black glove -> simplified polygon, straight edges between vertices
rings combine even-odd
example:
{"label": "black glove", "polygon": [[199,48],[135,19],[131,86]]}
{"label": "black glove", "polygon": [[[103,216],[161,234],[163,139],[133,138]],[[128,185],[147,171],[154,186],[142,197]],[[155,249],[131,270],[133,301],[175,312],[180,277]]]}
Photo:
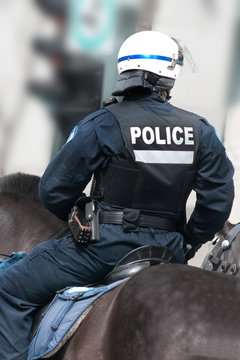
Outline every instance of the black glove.
{"label": "black glove", "polygon": [[186,263],[192,258],[194,257],[195,253],[195,251],[193,247],[188,242],[187,245],[184,241],[183,250],[184,250],[185,262]]}
{"label": "black glove", "polygon": [[185,259],[185,263],[186,263],[195,256],[196,253],[202,245],[203,244],[199,244],[194,247],[189,243],[184,242],[183,246]]}

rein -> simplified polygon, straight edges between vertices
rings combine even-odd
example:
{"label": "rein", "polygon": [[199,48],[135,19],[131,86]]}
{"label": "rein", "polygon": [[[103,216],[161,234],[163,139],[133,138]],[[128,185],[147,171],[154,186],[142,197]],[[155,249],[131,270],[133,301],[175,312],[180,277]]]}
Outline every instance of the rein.
{"label": "rein", "polygon": [[[231,246],[231,245],[239,232],[240,232],[240,223],[236,225],[227,233],[227,234],[225,238],[220,245],[220,247],[218,250],[216,255],[215,256],[212,252],[209,256],[209,260],[212,265],[212,271],[216,271],[218,268],[221,262],[221,257],[224,252],[224,258],[221,265],[221,270],[222,272],[226,272],[228,268],[228,258]],[[233,275],[238,271],[236,262],[230,266],[230,274]]]}
{"label": "rein", "polygon": [[11,257],[11,255],[4,254],[0,253],[0,264],[3,263],[3,262]]}
{"label": "rein", "polygon": [[0,253],[0,258],[1,256],[4,257],[11,257],[11,255],[4,254]]}

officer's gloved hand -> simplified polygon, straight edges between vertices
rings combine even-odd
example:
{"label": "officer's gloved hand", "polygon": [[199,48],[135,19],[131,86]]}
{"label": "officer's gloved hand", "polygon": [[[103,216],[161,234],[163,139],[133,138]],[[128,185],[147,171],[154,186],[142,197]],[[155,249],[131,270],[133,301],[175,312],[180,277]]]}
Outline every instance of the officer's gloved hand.
{"label": "officer's gloved hand", "polygon": [[187,263],[190,259],[194,257],[195,253],[195,251],[191,244],[187,243],[184,242],[183,249],[184,249],[185,263]]}
{"label": "officer's gloved hand", "polygon": [[184,241],[184,245],[183,246],[185,258],[185,263],[186,263],[195,256],[196,253],[202,245],[203,244],[199,244],[195,246],[194,246],[189,243]]}

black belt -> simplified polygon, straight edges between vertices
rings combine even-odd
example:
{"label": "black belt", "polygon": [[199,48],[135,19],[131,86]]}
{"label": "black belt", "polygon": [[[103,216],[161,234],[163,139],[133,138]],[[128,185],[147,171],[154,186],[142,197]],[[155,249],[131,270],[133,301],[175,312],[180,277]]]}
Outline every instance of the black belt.
{"label": "black belt", "polygon": [[[176,231],[177,227],[177,223],[175,220],[167,218],[157,216],[143,215],[141,214],[138,219],[138,225],[141,227],[149,227],[156,228],[164,230],[172,231]],[[101,211],[100,214],[99,219],[99,223],[102,224],[120,224],[120,226],[123,222],[123,212],[121,211]]]}

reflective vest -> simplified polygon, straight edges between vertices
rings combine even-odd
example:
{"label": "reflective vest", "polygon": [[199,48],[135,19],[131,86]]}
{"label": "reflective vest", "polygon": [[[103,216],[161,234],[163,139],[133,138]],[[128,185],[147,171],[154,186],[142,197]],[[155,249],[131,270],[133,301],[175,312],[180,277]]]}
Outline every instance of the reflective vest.
{"label": "reflective vest", "polygon": [[156,213],[161,216],[173,218],[179,222],[185,221],[185,208],[187,199],[193,187],[199,140],[199,116],[175,107],[168,113],[164,115],[157,115],[142,108],[135,101],[126,101],[106,107],[118,120],[125,146],[124,151],[119,155],[111,157],[102,167],[96,177],[99,186],[100,182],[103,195],[103,202],[113,207],[138,209],[144,212]]}

